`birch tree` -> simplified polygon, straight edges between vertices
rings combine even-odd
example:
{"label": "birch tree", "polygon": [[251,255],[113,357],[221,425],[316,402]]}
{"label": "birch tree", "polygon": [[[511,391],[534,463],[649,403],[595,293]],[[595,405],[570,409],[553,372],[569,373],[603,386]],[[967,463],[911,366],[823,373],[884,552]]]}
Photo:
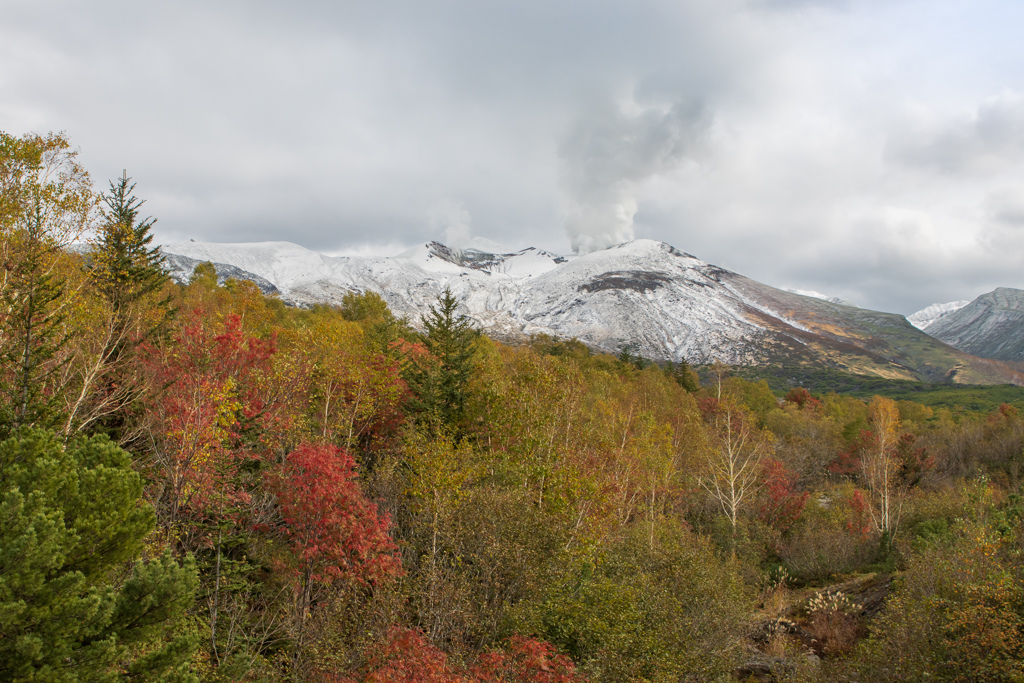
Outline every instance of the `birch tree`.
{"label": "birch tree", "polygon": [[897,404],[892,399],[876,396],[869,402],[870,445],[862,454],[860,463],[862,475],[869,494],[870,503],[868,507],[873,525],[878,532],[889,535],[890,540],[895,534],[898,526],[902,504],[897,449],[900,437],[900,419]]}
{"label": "birch tree", "polygon": [[56,426],[61,411],[60,396],[67,390],[59,370],[68,360],[63,351],[69,339],[65,322],[80,294],[76,288],[67,286],[67,248],[92,224],[96,202],[89,179],[64,134],[13,136],[0,132],[0,263],[0,375],[0,433],[23,425]]}
{"label": "birch tree", "polygon": [[709,430],[710,441],[705,461],[698,482],[717,504],[730,522],[735,553],[735,542],[740,513],[753,498],[762,483],[761,470],[761,461],[772,452],[770,435],[757,427],[746,410],[728,397],[721,399],[709,398],[704,400],[701,407]]}

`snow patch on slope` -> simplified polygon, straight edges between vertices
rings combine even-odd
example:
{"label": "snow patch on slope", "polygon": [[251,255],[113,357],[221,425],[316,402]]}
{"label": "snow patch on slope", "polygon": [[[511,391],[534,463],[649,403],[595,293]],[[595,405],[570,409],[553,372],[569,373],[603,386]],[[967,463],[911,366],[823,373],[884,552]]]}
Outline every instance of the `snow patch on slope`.
{"label": "snow patch on slope", "polygon": [[751,282],[742,284],[743,278],[661,242],[640,239],[570,258],[531,248],[509,253],[491,253],[477,248],[455,249],[437,242],[424,243],[393,257],[326,256],[290,243],[213,244],[192,242],[165,245],[163,251],[193,260],[232,265],[277,286],[283,300],[297,305],[340,304],[346,292],[371,290],[380,294],[398,316],[404,315],[415,325],[447,286],[460,302],[460,311],[491,334],[511,338],[539,334],[578,339],[594,347],[615,353],[628,343],[636,345],[637,352],[649,358],[704,363],[719,361],[752,365],[764,360],[766,340],[783,328],[808,331],[772,293],[781,291]]}
{"label": "snow patch on slope", "polygon": [[971,302],[967,300],[944,303],[935,303],[907,317],[907,320],[915,327],[923,331],[943,317],[964,307]]}

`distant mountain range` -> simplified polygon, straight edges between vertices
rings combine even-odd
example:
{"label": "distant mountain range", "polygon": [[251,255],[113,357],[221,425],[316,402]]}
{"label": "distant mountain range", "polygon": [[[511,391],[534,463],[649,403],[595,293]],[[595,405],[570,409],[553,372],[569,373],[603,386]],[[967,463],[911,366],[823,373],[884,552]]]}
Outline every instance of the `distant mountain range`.
{"label": "distant mountain range", "polygon": [[713,265],[658,241],[637,240],[581,256],[564,257],[533,248],[499,255],[476,249],[457,250],[436,242],[426,243],[393,257],[331,257],[285,242],[234,244],[184,242],[161,247],[174,277],[184,281],[199,262],[212,262],[221,278],[251,279],[265,292],[297,305],[338,304],[346,292],[371,290],[381,294],[396,314],[408,316],[415,325],[446,286],[461,300],[464,314],[494,337],[512,340],[540,334],[579,339],[595,349],[615,353],[628,344],[641,355],[658,360],[752,365],[783,364],[835,368],[868,375],[935,382],[1024,383],[1024,377],[1002,362],[980,359],[943,343],[915,328],[901,315],[865,310],[833,300],[777,289]]}
{"label": "distant mountain range", "polygon": [[930,335],[956,348],[980,357],[1020,363],[1024,362],[1024,289],[998,288],[992,292],[979,296],[976,300],[933,305],[909,317],[912,323],[916,315],[923,324],[919,326]]}

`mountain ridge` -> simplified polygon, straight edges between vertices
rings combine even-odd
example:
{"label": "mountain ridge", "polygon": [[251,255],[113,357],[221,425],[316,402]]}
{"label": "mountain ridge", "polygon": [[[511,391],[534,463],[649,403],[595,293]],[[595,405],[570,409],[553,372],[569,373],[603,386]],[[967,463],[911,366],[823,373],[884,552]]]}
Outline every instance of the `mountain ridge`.
{"label": "mountain ridge", "polygon": [[395,312],[416,322],[447,286],[461,301],[461,311],[491,335],[510,340],[541,334],[578,339],[596,349],[614,353],[627,344],[652,360],[759,365],[782,362],[810,364],[893,378],[982,383],[1021,381],[1008,367],[974,358],[920,332],[901,315],[873,311],[771,287],[701,260],[661,241],[636,240],[579,256],[560,256],[532,248],[502,254],[453,249],[438,242],[424,243],[393,257],[331,257],[288,243],[219,244],[192,242],[164,245],[164,253],[231,266],[276,286],[284,300],[297,305],[339,304],[346,292],[371,290],[380,293]]}
{"label": "mountain ridge", "polygon": [[926,328],[928,334],[963,351],[985,358],[1018,363],[1024,362],[1024,290],[1002,287],[980,296],[963,306],[942,316]]}
{"label": "mountain ridge", "polygon": [[923,331],[942,318],[956,312],[971,302],[968,299],[944,303],[938,303],[932,304],[908,316],[907,319],[912,325]]}

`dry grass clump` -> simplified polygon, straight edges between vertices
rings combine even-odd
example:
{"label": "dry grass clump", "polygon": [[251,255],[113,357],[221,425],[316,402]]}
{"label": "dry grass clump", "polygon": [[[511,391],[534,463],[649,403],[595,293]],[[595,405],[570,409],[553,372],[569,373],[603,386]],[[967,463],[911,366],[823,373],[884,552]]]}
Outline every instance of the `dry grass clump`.
{"label": "dry grass clump", "polygon": [[861,634],[861,627],[858,617],[860,607],[841,591],[825,591],[816,593],[809,601],[807,606],[808,618],[808,631],[814,636],[823,654],[831,656],[842,656],[851,652]]}

